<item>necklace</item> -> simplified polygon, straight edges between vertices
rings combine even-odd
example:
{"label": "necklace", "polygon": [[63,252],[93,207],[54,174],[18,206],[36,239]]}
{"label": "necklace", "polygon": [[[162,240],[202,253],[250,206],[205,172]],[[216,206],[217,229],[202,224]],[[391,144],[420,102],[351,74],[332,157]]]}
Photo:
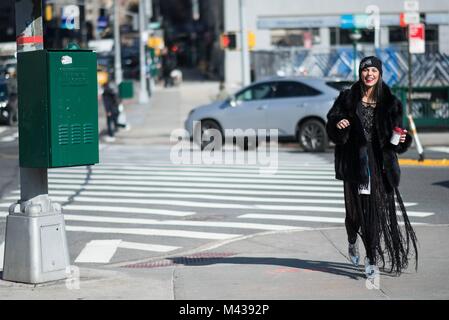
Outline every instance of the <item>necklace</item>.
{"label": "necklace", "polygon": [[363,101],[363,98],[362,101],[361,100],[363,106],[365,107],[369,107],[374,108],[376,107],[377,102],[371,102]]}

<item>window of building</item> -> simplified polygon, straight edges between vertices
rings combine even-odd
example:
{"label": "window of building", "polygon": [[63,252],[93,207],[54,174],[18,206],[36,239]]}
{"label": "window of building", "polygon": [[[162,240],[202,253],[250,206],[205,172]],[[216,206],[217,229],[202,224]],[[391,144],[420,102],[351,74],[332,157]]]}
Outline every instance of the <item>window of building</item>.
{"label": "window of building", "polygon": [[321,41],[318,28],[312,28],[308,29],[287,29],[271,30],[271,45],[278,47],[309,47],[321,43]]}
{"label": "window of building", "polygon": [[[330,35],[331,45],[352,45],[353,41],[350,36],[353,31],[352,29],[343,29],[335,27],[330,28]],[[374,43],[375,34],[374,30],[366,29],[360,29],[360,34],[361,32],[362,38],[357,42],[362,43]]]}

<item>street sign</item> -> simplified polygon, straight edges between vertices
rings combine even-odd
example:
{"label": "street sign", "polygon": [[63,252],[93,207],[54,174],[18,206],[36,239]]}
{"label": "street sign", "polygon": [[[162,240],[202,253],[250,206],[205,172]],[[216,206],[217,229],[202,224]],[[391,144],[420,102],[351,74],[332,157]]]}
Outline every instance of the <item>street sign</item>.
{"label": "street sign", "polygon": [[421,54],[425,53],[425,31],[424,24],[410,24],[409,27],[409,52],[415,54]]}
{"label": "street sign", "polygon": [[80,8],[76,5],[67,5],[69,6],[65,6],[62,8],[61,23],[61,28],[64,29],[72,30],[76,29],[80,29]]}
{"label": "street sign", "polygon": [[161,23],[159,22],[152,22],[148,24],[148,28],[153,30],[158,29],[162,28],[161,27]]}
{"label": "street sign", "polygon": [[401,27],[405,27],[410,24],[419,24],[420,22],[420,16],[418,12],[406,12],[400,14],[400,25]]}
{"label": "street sign", "polygon": [[340,24],[342,29],[351,29],[355,27],[354,23],[354,19],[353,15],[342,15]]}
{"label": "street sign", "polygon": [[353,28],[362,29],[367,28],[370,24],[370,16],[366,14],[360,14],[356,15],[342,15],[340,18],[340,27],[343,29],[355,29]]}
{"label": "street sign", "polygon": [[418,12],[419,10],[419,1],[415,0],[408,0],[404,1],[404,10],[407,12]]}

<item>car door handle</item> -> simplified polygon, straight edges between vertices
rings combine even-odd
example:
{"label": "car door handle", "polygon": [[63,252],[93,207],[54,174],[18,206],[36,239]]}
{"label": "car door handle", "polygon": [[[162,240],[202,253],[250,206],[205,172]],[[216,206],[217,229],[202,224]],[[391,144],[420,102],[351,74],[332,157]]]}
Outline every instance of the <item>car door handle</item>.
{"label": "car door handle", "polygon": [[299,108],[301,108],[309,106],[309,103],[305,102],[303,103],[301,103],[296,106]]}
{"label": "car door handle", "polygon": [[267,109],[267,105],[263,105],[261,106],[260,106],[256,109],[259,110],[266,110]]}

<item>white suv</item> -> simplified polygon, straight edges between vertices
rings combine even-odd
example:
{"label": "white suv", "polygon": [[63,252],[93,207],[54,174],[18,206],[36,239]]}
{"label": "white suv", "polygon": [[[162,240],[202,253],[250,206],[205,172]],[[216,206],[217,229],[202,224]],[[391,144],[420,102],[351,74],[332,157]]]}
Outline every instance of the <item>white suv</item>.
{"label": "white suv", "polygon": [[[201,137],[193,139],[204,146],[210,141],[204,142],[203,136],[211,129],[217,130],[221,133],[223,141],[227,138],[227,129],[237,130],[243,132],[252,129],[257,133],[262,129],[278,129],[279,141],[284,142],[298,141],[305,151],[317,152],[325,150],[328,144],[328,140],[325,129],[326,117],[341,89],[350,85],[351,82],[309,77],[276,77],[254,83],[242,89],[225,101],[219,101],[193,109],[189,114],[184,126],[192,138],[194,134],[194,123],[199,127],[195,128],[195,132],[201,132]],[[243,148],[257,147],[257,140],[254,146],[243,144]]]}

